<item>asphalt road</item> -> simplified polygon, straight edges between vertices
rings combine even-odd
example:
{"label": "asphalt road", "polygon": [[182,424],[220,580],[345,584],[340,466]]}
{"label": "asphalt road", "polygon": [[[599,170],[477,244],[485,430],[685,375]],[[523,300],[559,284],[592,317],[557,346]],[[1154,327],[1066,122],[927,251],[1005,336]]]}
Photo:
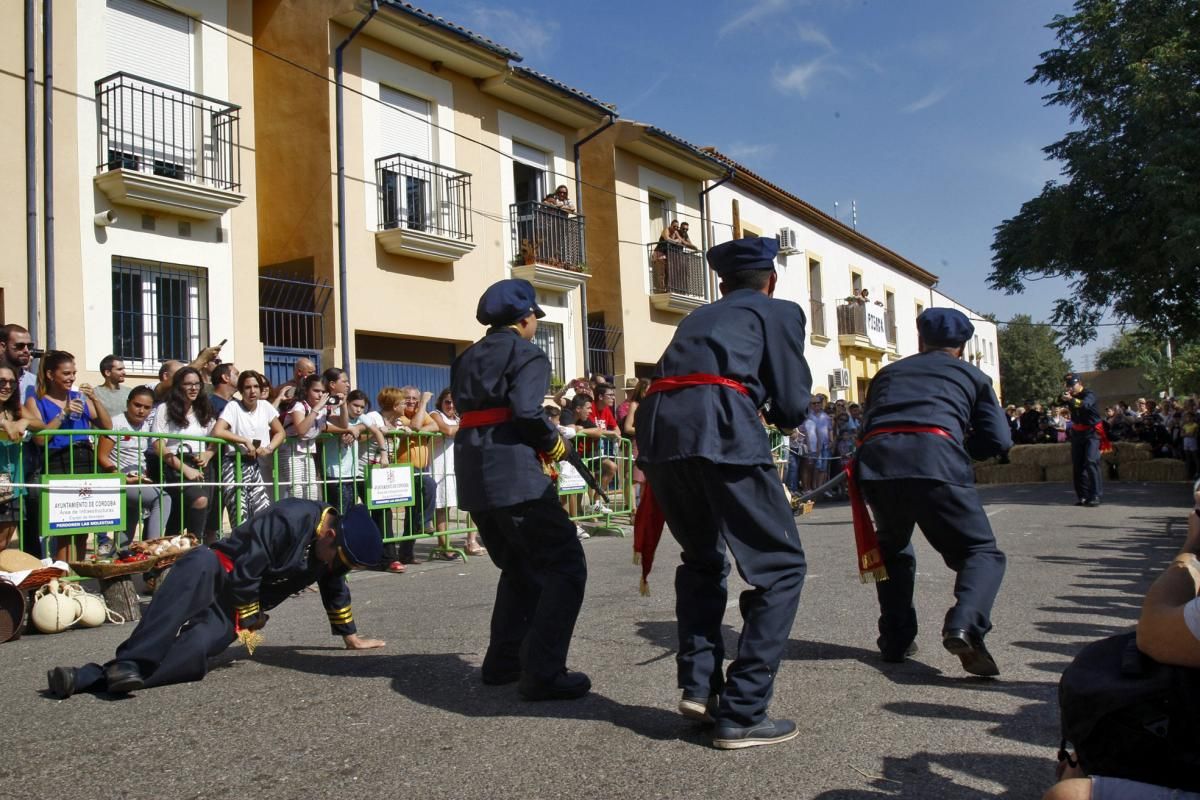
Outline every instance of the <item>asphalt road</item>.
{"label": "asphalt road", "polygon": [[[810,569],[771,711],[799,722],[800,737],[783,745],[732,752],[712,750],[703,729],[675,714],[672,567],[675,545],[664,541],[648,597],[639,596],[630,539],[596,536],[585,543],[591,577],[570,660],[593,677],[594,692],[584,700],[530,704],[518,700],[514,687],[484,687],[477,681],[497,572],[485,557],[464,564],[426,563],[401,576],[373,572],[352,577],[355,615],[362,633],[387,639],[385,650],[347,653],[329,633],[317,594],[294,598],[273,612],[264,644],[251,659],[238,647],[225,652],[203,682],[144,691],[124,698],[82,695],[60,702],[43,693],[49,666],[107,660],[128,631],[113,625],[50,636],[29,635],[0,647],[5,745],[0,752],[0,797],[241,798],[690,798],[694,797],[864,799],[1036,798],[1051,781],[1058,734],[1056,687],[1061,670],[1084,643],[1132,626],[1145,588],[1181,543],[1191,500],[1185,485],[1113,484],[1101,509],[1075,508],[1064,485],[981,488],[989,516],[1010,561],[988,644],[1003,669],[1000,680],[972,679],[940,645],[938,633],[954,577],[922,540],[918,545],[919,654],[905,665],[884,665],[876,655],[874,591],[857,581],[848,507],[835,503],[799,520]],[[727,651],[736,649],[738,585],[731,585]]]}

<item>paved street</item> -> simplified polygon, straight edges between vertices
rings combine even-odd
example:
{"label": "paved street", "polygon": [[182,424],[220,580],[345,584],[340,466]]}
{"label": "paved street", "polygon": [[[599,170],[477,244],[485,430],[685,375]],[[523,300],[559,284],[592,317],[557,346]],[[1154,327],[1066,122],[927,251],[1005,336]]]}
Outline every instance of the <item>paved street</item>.
{"label": "paved street", "polygon": [[[1057,676],[1082,644],[1132,625],[1144,590],[1181,541],[1191,498],[1185,485],[1112,484],[1102,509],[1076,509],[1062,484],[981,488],[1009,567],[988,642],[1004,673],[998,681],[969,678],[939,645],[940,626],[953,578],[922,540],[917,604],[923,624],[917,657],[906,665],[883,665],[876,656],[874,591],[858,581],[847,505],[820,507],[800,523],[811,570],[776,688],[773,713],[798,720],[802,735],[789,744],[729,753],[710,748],[703,730],[675,714],[672,567],[676,548],[665,541],[647,598],[639,596],[630,539],[596,536],[585,543],[591,577],[570,660],[593,677],[595,692],[582,702],[521,703],[512,687],[484,687],[477,681],[496,573],[488,559],[420,565],[405,575],[363,574],[352,578],[355,614],[362,633],[387,639],[385,650],[357,654],[336,649],[315,592],[290,601],[272,613],[264,644],[252,660],[233,647],[202,683],[156,689],[123,699],[85,695],[59,702],[42,694],[48,666],[107,659],[128,631],[118,626],[25,638],[0,646],[8,745],[0,765],[0,797],[210,798],[693,798],[1037,798],[1051,780],[1057,739]],[[727,648],[736,648],[736,586],[731,586]]]}

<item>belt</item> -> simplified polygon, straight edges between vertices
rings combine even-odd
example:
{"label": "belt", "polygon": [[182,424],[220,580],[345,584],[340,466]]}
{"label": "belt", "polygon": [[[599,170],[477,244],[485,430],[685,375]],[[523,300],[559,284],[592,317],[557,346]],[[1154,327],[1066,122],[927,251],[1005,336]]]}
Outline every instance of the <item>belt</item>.
{"label": "belt", "polygon": [[[846,483],[851,505],[853,524],[859,561],[858,566],[862,583],[887,580],[887,571],[883,563],[876,532],[867,507],[856,481],[856,456],[846,466]],[[910,425],[893,425],[873,429],[858,440],[860,445],[877,436],[902,433],[916,433],[937,435],[953,440],[951,434],[944,429],[934,426]]]}
{"label": "belt", "polygon": [[465,412],[461,414],[459,425],[459,430],[498,425],[513,419],[512,409],[505,407],[498,407]]}
{"label": "belt", "polygon": [[1096,432],[1100,441],[1100,452],[1104,453],[1112,451],[1112,446],[1105,429],[1103,422],[1099,422],[1094,425],[1088,425],[1073,423],[1071,427],[1074,432],[1082,433],[1093,430]]}
{"label": "belt", "polygon": [[737,381],[717,375],[702,373],[693,373],[686,375],[658,378],[652,381],[646,392],[646,396],[660,392],[705,385],[717,385],[727,387],[745,395],[750,394],[745,385]]}

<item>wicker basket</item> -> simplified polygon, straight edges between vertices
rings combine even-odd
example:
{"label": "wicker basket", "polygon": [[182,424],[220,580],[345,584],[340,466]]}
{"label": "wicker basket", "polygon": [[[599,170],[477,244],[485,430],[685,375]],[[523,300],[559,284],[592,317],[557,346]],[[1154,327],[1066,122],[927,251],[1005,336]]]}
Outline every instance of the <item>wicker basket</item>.
{"label": "wicker basket", "polygon": [[126,575],[141,573],[146,571],[157,565],[159,558],[151,556],[144,560],[123,563],[70,562],[69,567],[79,576],[107,580]]}
{"label": "wicker basket", "polygon": [[51,580],[59,578],[66,574],[63,570],[52,567],[46,567],[32,571],[19,585],[18,588],[23,591],[30,591],[39,588]]}

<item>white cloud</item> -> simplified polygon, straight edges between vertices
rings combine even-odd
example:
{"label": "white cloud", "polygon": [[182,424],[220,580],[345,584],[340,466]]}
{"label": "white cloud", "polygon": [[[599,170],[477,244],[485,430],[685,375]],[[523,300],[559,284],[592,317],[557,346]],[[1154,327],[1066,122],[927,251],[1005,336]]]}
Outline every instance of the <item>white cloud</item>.
{"label": "white cloud", "polygon": [[935,105],[945,98],[949,93],[949,87],[939,87],[932,90],[917,100],[905,106],[901,109],[902,113],[910,114],[925,110]]}
{"label": "white cloud", "polygon": [[803,63],[784,69],[776,67],[772,74],[772,82],[776,89],[782,92],[799,94],[806,97],[813,89],[819,77],[829,74],[847,75],[846,71],[838,65],[829,62],[827,54]]}
{"label": "white cloud", "polygon": [[543,58],[549,55],[557,42],[560,24],[551,20],[538,20],[505,8],[474,5],[468,13],[469,19],[467,27],[506,47],[517,51],[527,58]]}
{"label": "white cloud", "polygon": [[759,21],[767,17],[785,10],[790,4],[792,0],[757,0],[738,15],[724,24],[719,30],[718,39],[738,29]]}
{"label": "white cloud", "polygon": [[833,50],[834,48],[832,43],[828,36],[820,29],[813,25],[801,22],[797,24],[797,36],[800,41],[817,45],[829,50]]}

